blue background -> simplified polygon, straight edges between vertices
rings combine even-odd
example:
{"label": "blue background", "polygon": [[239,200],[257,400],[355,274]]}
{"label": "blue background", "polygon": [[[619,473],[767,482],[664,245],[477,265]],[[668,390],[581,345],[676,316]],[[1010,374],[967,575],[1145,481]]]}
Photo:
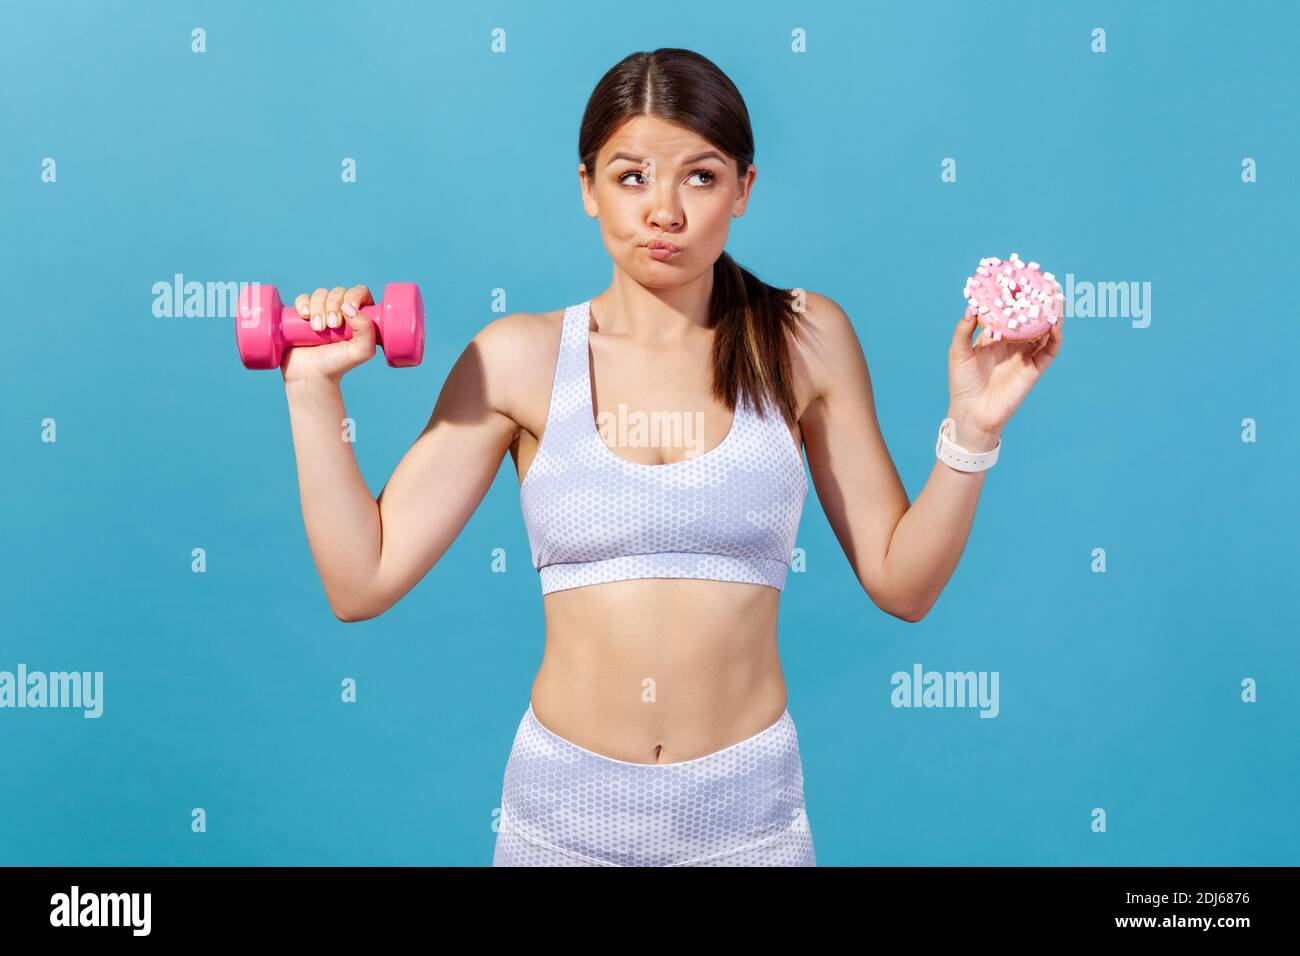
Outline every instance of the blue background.
{"label": "blue background", "polygon": [[[105,671],[105,715],[90,721],[75,710],[0,710],[0,864],[488,864],[504,764],[543,651],[543,616],[510,459],[454,546],[412,592],[379,619],[345,626],[331,615],[304,536],[282,378],[240,366],[228,317],[155,318],[154,282],[265,281],[290,291],[337,284],[419,281],[430,309],[425,363],[400,372],[374,360],[344,380],[363,474],[375,495],[427,420],[446,372],[506,289],[508,311],[545,311],[581,301],[607,286],[613,266],[578,200],[576,137],[586,98],[603,72],[632,50],[687,46],[713,59],[742,89],[754,123],[759,174],[748,213],[734,223],[728,251],[766,281],[833,296],[854,320],[868,358],[882,430],[913,501],[933,466],[935,427],[947,407],[946,349],[975,260],[1016,250],[1065,279],[1152,282],[1152,322],[1074,317],[1062,353],[1008,426],[960,566],[929,616],[911,625],[880,612],[859,587],[813,493],[798,536],[808,570],[791,576],[780,615],[781,648],[804,760],[809,819],[821,864],[1299,864],[1296,358],[1290,300],[1298,248],[1295,4],[661,3],[627,13],[575,3],[13,2],[4,4],[0,158],[5,308],[0,669]],[[889,675],[917,663],[934,670],[999,671],[1002,713],[991,721],[968,709],[893,709]],[[359,703],[340,705],[340,680],[359,680]],[[342,157],[357,158],[359,182],[340,183]],[[1259,703],[1240,702],[1244,677],[1259,680]],[[191,808],[207,809],[208,832],[190,833]],[[40,442],[44,417],[58,419],[58,443]],[[808,31],[808,53],[791,53],[791,29]],[[42,158],[57,159],[58,183],[40,181]],[[191,28],[207,30],[207,53],[191,53]],[[1241,182],[1242,158],[1257,159],[1258,183]],[[207,549],[207,574],[191,573],[193,547]],[[1091,808],[1106,809],[1108,832],[1091,833]],[[508,550],[509,573],[490,573],[496,547]],[[958,160],[958,182],[940,182],[943,158]],[[1258,421],[1258,443],[1240,441],[1244,417]],[[1107,29],[1107,53],[1089,50],[1095,26]],[[507,30],[508,53],[490,52],[495,27]],[[1089,570],[1096,547],[1107,549],[1107,573]]]}

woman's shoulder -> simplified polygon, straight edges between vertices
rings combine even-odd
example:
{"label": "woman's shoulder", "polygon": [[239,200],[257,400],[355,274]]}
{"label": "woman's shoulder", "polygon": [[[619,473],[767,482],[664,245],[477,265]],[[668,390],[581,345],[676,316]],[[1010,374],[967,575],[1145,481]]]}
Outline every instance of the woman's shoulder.
{"label": "woman's shoulder", "polygon": [[844,309],[831,297],[807,290],[795,290],[797,295],[795,333],[790,339],[792,361],[796,378],[811,397],[823,394],[829,384],[846,375],[858,375],[865,364],[861,344],[853,324]]}
{"label": "woman's shoulder", "polygon": [[857,336],[846,313],[836,300],[826,295],[804,289],[796,289],[796,293],[802,306],[801,323],[820,335],[834,337],[842,339],[847,336]]}
{"label": "woman's shoulder", "polygon": [[530,421],[528,410],[549,395],[562,335],[565,308],[544,312],[517,312],[505,314],[487,323],[475,334],[469,348],[476,353],[487,393],[494,397],[494,405],[518,423],[527,425]]}
{"label": "woman's shoulder", "polygon": [[538,357],[539,350],[549,346],[558,347],[562,331],[565,308],[560,308],[546,312],[516,312],[503,315],[489,322],[477,332],[473,339],[483,351],[485,356],[507,364],[522,362],[535,363]]}
{"label": "woman's shoulder", "polygon": [[829,393],[837,382],[866,380],[866,356],[862,354],[862,345],[848,315],[834,298],[805,289],[796,289],[796,327],[790,339],[790,357],[800,415],[821,397]]}

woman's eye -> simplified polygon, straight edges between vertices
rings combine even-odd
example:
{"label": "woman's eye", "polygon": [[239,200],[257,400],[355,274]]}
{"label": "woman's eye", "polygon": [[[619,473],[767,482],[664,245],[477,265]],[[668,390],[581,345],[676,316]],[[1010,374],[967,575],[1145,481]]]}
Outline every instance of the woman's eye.
{"label": "woman's eye", "polygon": [[[636,186],[645,185],[645,174],[639,170],[630,170],[620,175],[617,181],[620,185],[629,185]],[[690,179],[700,175],[708,178],[702,183],[695,184],[704,187],[712,186],[716,180],[716,174],[709,170],[703,169],[697,169],[692,173]],[[640,181],[631,183],[624,182],[630,177],[638,177]]]}

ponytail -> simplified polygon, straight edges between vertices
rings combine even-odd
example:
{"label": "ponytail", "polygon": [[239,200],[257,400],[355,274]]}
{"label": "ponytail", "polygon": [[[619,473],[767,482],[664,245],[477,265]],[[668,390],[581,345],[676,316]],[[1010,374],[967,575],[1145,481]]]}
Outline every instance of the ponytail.
{"label": "ponytail", "polygon": [[712,354],[713,395],[734,411],[736,397],[741,394],[760,410],[766,404],[776,407],[789,426],[797,421],[797,408],[786,329],[794,334],[796,329],[795,292],[768,285],[737,263],[724,251],[713,266],[713,286],[709,308],[715,335]]}

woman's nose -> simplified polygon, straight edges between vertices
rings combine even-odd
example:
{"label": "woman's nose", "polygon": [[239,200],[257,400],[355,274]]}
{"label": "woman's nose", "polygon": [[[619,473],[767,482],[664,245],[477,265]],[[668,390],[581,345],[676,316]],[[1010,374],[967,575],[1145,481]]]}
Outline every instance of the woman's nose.
{"label": "woman's nose", "polygon": [[656,202],[650,217],[651,224],[661,229],[676,228],[681,226],[682,214],[680,204],[656,197]]}

